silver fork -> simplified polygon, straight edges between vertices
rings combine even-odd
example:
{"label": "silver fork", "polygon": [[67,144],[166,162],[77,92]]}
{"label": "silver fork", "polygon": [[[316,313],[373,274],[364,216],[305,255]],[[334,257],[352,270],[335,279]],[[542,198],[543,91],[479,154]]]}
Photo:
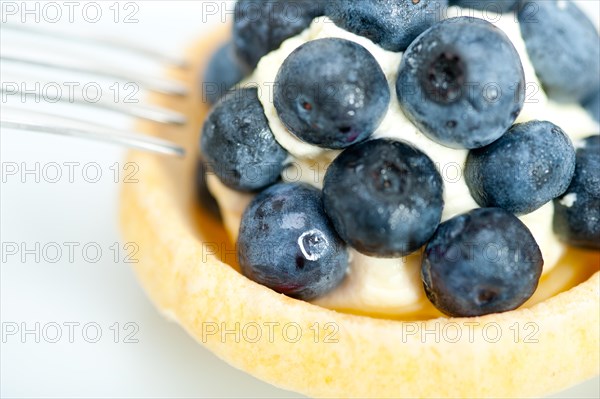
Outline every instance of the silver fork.
{"label": "silver fork", "polygon": [[[186,153],[182,147],[169,141],[149,136],[139,132],[119,130],[106,125],[72,117],[52,114],[35,108],[25,110],[5,105],[3,101],[0,116],[0,128],[45,133],[89,139],[125,146],[131,148],[155,153],[182,157]],[[187,95],[188,89],[182,82],[161,76],[146,75],[120,68],[115,64],[83,61],[76,53],[65,51],[63,59],[52,59],[47,56],[40,56],[30,49],[11,49],[4,46],[0,51],[0,61],[5,64],[36,66],[45,71],[49,69],[75,72],[93,77],[110,78],[125,82],[133,82],[144,90],[182,97]],[[162,124],[179,126],[187,123],[186,115],[164,107],[141,103],[127,103],[101,99],[96,102],[90,102],[80,96],[71,96],[67,97],[46,92],[42,93],[41,85],[35,85],[34,89],[23,89],[17,85],[3,82],[0,89],[0,93],[4,99],[9,95],[17,95],[24,99],[31,97],[38,98],[42,97],[51,102],[67,102],[110,111]],[[18,25],[3,23],[2,29],[12,31],[18,35],[51,37],[59,42],[76,42],[95,47],[104,47],[110,51],[122,51],[151,60],[157,61],[166,66],[186,68],[185,60],[158,52],[152,48],[126,41],[93,36],[72,36],[58,32],[43,30],[26,25]],[[28,78],[37,82],[41,80]]]}

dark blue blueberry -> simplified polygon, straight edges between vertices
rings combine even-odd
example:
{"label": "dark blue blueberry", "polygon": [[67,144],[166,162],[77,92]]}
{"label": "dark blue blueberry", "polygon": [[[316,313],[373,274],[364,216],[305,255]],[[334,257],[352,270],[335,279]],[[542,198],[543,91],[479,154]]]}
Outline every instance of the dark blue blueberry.
{"label": "dark blue blueberry", "polygon": [[515,9],[519,1],[520,0],[450,0],[450,4],[458,6],[492,12],[498,13],[502,13],[511,11]]}
{"label": "dark blue blueberry", "polygon": [[433,237],[427,245],[423,254],[421,275],[427,297],[439,310],[448,315],[456,317],[470,317],[513,310],[520,306],[534,293],[542,272],[543,261],[541,252],[534,238],[528,229],[517,217],[499,208],[479,208],[453,218],[441,224]]}
{"label": "dark blue blueberry", "polygon": [[375,139],[353,146],[343,151],[328,168],[325,176],[323,193],[325,209],[341,237],[359,252],[376,257],[395,257],[404,256],[417,250],[431,237],[440,222],[443,206],[443,182],[432,161],[421,151],[406,143],[389,139]]}
{"label": "dark blue blueberry", "polygon": [[516,214],[526,214],[532,212],[565,192],[571,182],[575,169],[575,150],[568,136],[557,126],[549,122],[541,121],[531,121],[520,124],[516,124],[502,137],[490,145],[469,152],[465,166],[465,179],[473,198],[481,207],[499,207]]}
{"label": "dark blue blueberry", "polygon": [[221,215],[218,203],[210,191],[207,184],[207,176],[210,172],[208,166],[203,159],[199,159],[197,163],[196,172],[196,196],[199,204],[210,214],[217,219],[221,220]]}
{"label": "dark blue blueberry", "polygon": [[570,1],[540,0],[524,0],[518,13],[521,31],[529,56],[544,89],[550,98],[561,101],[572,102],[582,101],[600,88],[600,39],[594,25],[580,9]]}
{"label": "dark blue blueberry", "polygon": [[553,222],[554,230],[561,240],[571,245],[587,248],[600,249],[600,135],[593,135],[584,140],[578,148],[575,174],[569,187],[563,196],[554,201],[555,210]]}
{"label": "dark blue blueberry", "polygon": [[274,91],[274,104],[280,118],[290,131],[303,141],[322,147],[331,148],[344,148],[367,138],[375,131],[384,117],[390,101],[390,90],[385,76],[381,68],[369,51],[355,42],[334,38],[328,38],[308,42],[294,50],[284,62],[277,75]]}
{"label": "dark blue blueberry", "polygon": [[298,34],[308,27],[314,18],[324,14],[325,0],[238,0],[235,7],[235,18],[233,30],[235,47],[237,55],[249,71],[255,68],[258,62],[263,56],[279,47],[283,41]]}
{"label": "dark blue blueberry", "polygon": [[509,39],[501,30],[480,19],[465,17],[446,19],[435,25],[420,36],[412,43],[403,56],[396,88],[400,104],[406,116],[425,134],[434,141],[452,148],[477,148],[488,144],[499,138],[514,122],[523,107],[524,73],[519,56]]}
{"label": "dark blue blueberry", "polygon": [[212,104],[216,103],[224,94],[244,77],[244,73],[235,56],[232,43],[228,42],[217,50],[212,57],[207,66],[203,79],[203,84],[202,88],[203,94],[203,101]]}
{"label": "dark blue blueberry", "polygon": [[590,97],[585,101],[584,102],[584,106],[586,109],[590,114],[596,121],[600,122],[600,90],[598,90],[597,92]]}
{"label": "dark blue blueberry", "polygon": [[387,50],[396,52],[404,51],[417,36],[442,18],[443,12],[448,4],[448,0],[335,0],[327,2],[326,15],[337,25],[351,32],[369,39]]}
{"label": "dark blue blueberry", "polygon": [[278,181],[288,155],[275,139],[269,125],[258,97],[256,87],[229,92],[212,110],[204,124],[201,140],[201,150],[204,158],[214,172],[224,184],[234,189],[242,191],[254,191],[259,190]]}
{"label": "dark blue blueberry", "polygon": [[268,188],[254,199],[245,211],[242,219],[238,241],[238,258],[243,274],[251,279],[276,291],[298,299],[309,300],[321,296],[334,288],[344,279],[348,266],[348,253],[344,244],[331,225],[323,209],[321,194],[320,190],[304,184],[289,184],[281,183]]}

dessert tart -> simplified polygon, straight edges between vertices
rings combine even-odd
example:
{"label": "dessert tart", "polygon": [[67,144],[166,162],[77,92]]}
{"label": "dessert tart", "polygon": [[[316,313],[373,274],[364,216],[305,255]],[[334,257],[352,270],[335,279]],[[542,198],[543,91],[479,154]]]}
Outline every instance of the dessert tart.
{"label": "dessert tart", "polygon": [[[600,199],[598,124],[586,112],[598,91],[598,37],[594,27],[576,7],[568,2],[490,1],[503,15],[491,13],[477,2],[457,1],[449,9],[446,1],[238,1],[232,40],[228,25],[202,40],[188,55],[202,75],[174,72],[198,90],[186,99],[155,98],[158,103],[177,105],[192,119],[185,132],[145,126],[147,131],[179,141],[193,156],[180,160],[158,158],[135,152],[128,157],[139,166],[140,183],[123,186],[121,214],[124,236],[141,248],[136,273],[158,308],[226,362],[275,385],[316,397],[534,397],[558,391],[598,374],[600,359],[600,268],[598,203]],[[458,180],[443,174],[444,165],[460,165],[462,175]],[[485,95],[462,90],[472,82],[487,84]],[[532,8],[546,24],[528,24]],[[529,83],[544,88],[530,98]],[[555,48],[547,48],[547,35],[557,38]],[[263,18],[248,18],[249,9],[260,11]]]}

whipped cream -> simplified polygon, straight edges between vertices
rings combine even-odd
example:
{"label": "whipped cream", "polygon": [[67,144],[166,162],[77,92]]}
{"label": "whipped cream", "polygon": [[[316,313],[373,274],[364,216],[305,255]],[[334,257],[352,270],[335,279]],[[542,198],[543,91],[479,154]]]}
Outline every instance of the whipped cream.
{"label": "whipped cream", "polygon": [[[300,34],[285,41],[280,48],[263,57],[252,75],[243,82],[242,86],[256,86],[259,90],[259,97],[276,140],[290,153],[289,165],[282,174],[283,180],[290,182],[305,182],[321,189],[326,168],[341,151],[321,148],[304,142],[291,134],[279,119],[273,103],[273,91],[275,78],[280,67],[291,52],[302,44],[315,39],[334,37],[353,41],[368,49],[381,66],[390,86],[391,102],[386,116],[372,138],[388,137],[410,142],[428,155],[438,167],[444,181],[444,206],[442,221],[478,207],[470,194],[462,173],[468,151],[447,148],[427,138],[403,114],[396,96],[395,84],[402,54],[386,51],[369,40],[339,28],[328,18],[322,17],[314,20],[310,26]],[[350,264],[348,276],[340,286],[314,303],[333,309],[380,314],[387,316],[404,316],[431,311],[432,307],[425,295],[420,278],[421,257],[419,252],[398,259],[385,259],[366,256],[350,248]],[[447,11],[448,16],[473,16],[487,20],[505,32],[520,55],[526,78],[526,97],[524,107],[516,122],[524,122],[536,119],[549,121],[561,127],[575,142],[597,131],[599,126],[578,104],[557,104],[549,100],[543,91],[530,61],[514,14],[501,15],[483,11],[450,7]],[[565,248],[557,239],[552,230],[553,204],[549,203],[534,212],[520,218],[528,227],[538,243],[544,257],[544,274],[556,265]],[[242,213],[253,196],[228,189],[214,176],[209,176],[209,188],[219,203],[226,227],[232,239],[236,240]]]}

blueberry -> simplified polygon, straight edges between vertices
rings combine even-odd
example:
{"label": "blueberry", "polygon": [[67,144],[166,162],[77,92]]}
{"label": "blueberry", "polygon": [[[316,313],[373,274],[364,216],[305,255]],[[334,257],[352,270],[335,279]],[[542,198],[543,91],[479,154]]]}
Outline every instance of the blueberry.
{"label": "blueberry", "polygon": [[288,155],[275,139],[269,125],[258,97],[256,87],[231,91],[212,110],[204,124],[201,140],[201,150],[205,159],[223,183],[231,188],[242,191],[254,191],[259,190],[276,182],[284,167],[284,163]]}
{"label": "blueberry", "polygon": [[470,151],[467,158],[465,168],[465,179],[473,198],[481,207],[499,207],[516,214],[526,214],[532,212],[565,192],[569,185],[575,170],[575,150],[569,138],[558,126],[546,121],[531,121],[520,124],[516,124],[502,137],[488,146]]}
{"label": "blueberry", "polygon": [[376,139],[355,145],[343,151],[328,168],[325,176],[323,193],[325,209],[341,237],[359,252],[376,257],[393,257],[404,256],[419,249],[433,234],[440,221],[443,207],[443,182],[432,161],[421,151],[406,143],[389,139]]}
{"label": "blueberry", "polygon": [[344,279],[348,266],[348,253],[345,246],[331,225],[324,212],[320,190],[304,184],[296,183],[292,184],[280,183],[265,190],[254,199],[243,214],[238,241],[238,257],[242,273],[254,281],[286,295],[300,299],[308,300],[321,296],[334,288]]}
{"label": "blueberry", "polygon": [[598,90],[584,102],[584,106],[585,108],[589,113],[596,121],[600,122],[600,90]]}
{"label": "blueberry", "polygon": [[277,75],[274,90],[274,105],[281,120],[293,134],[304,141],[321,147],[332,148],[344,148],[367,138],[374,132],[384,118],[390,99],[390,92],[386,78],[381,68],[370,52],[357,43],[342,39],[328,38],[308,42],[294,50],[284,62]]}
{"label": "blueberry", "polygon": [[406,116],[427,136],[440,144],[454,148],[476,148],[489,144],[505,133],[515,120],[523,106],[524,73],[519,56],[509,39],[502,31],[484,20],[467,17],[459,17],[445,20],[435,25],[418,37],[407,49],[401,63],[396,89],[400,104]]}
{"label": "blueberry", "polygon": [[450,0],[450,4],[458,6],[492,12],[501,13],[508,12],[514,10],[518,4],[519,0]]}
{"label": "blueberry", "polygon": [[218,203],[210,191],[207,184],[207,177],[210,167],[200,158],[197,163],[196,172],[196,182],[195,180],[196,196],[197,200],[201,207],[205,209],[208,213],[218,220],[222,219]]}
{"label": "blueberry", "polygon": [[224,94],[244,77],[244,73],[235,56],[232,43],[228,42],[222,46],[214,53],[207,66],[203,80],[203,101],[207,101],[211,104],[216,103]]}
{"label": "blueberry", "polygon": [[444,10],[447,6],[449,0],[362,0],[358,1],[346,0],[334,0],[329,2],[326,8],[326,15],[337,25],[351,32],[369,39],[387,50],[396,52],[404,51],[417,36],[436,22],[440,20]]}
{"label": "blueberry", "polygon": [[575,174],[569,187],[563,196],[554,201],[555,210],[553,222],[553,229],[562,241],[575,246],[587,248],[600,249],[600,135],[593,135],[584,140],[578,148]]}
{"label": "blueberry", "polygon": [[543,261],[541,252],[534,238],[528,229],[517,217],[499,208],[479,208],[453,218],[441,224],[433,237],[427,245],[423,254],[421,275],[427,297],[439,310],[448,315],[456,317],[476,316],[513,310],[520,306],[534,293],[542,272]]}
{"label": "blueberry", "polygon": [[582,101],[600,88],[600,39],[594,25],[576,5],[569,1],[544,0],[540,1],[524,0],[518,13],[521,31],[528,53],[537,75],[544,89],[549,97],[558,101],[575,102]]}
{"label": "blueberry", "polygon": [[314,18],[324,14],[325,0],[238,0],[235,7],[235,17],[233,31],[235,47],[238,57],[244,64],[248,71],[252,71],[263,56],[279,47],[283,41],[298,34],[308,27]]}

